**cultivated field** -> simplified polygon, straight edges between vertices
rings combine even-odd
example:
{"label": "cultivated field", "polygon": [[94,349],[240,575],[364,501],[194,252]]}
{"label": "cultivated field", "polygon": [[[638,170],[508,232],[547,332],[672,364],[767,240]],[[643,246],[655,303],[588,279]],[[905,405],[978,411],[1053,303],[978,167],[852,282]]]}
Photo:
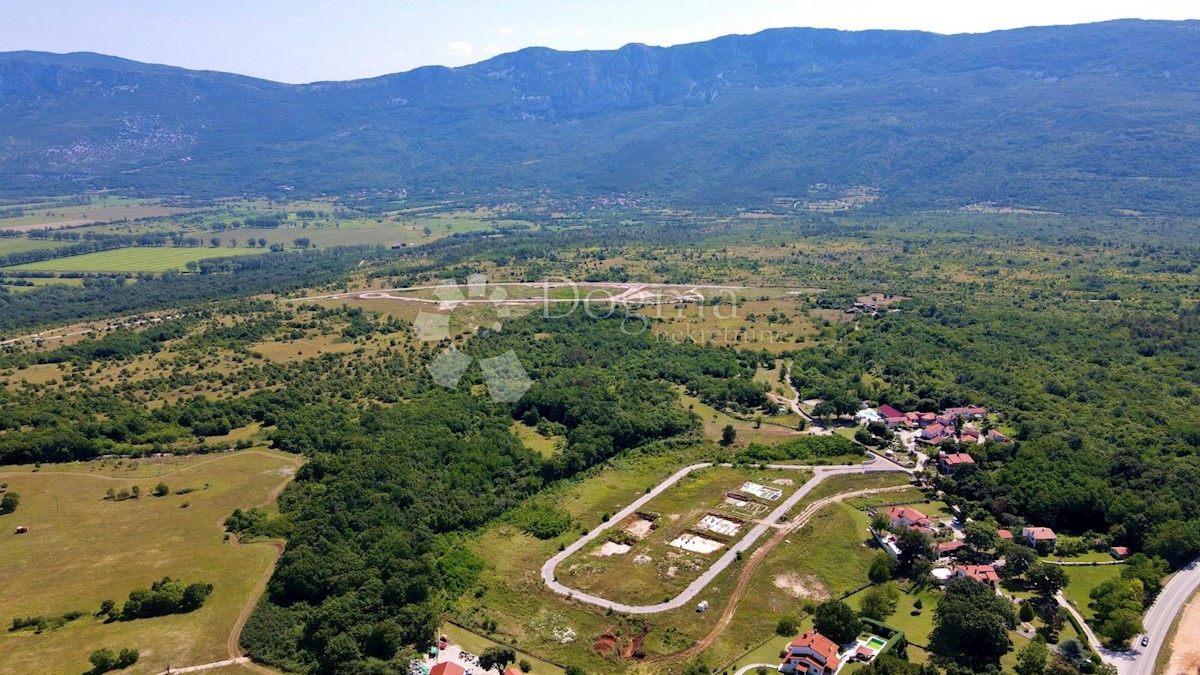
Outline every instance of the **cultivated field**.
{"label": "cultivated field", "polygon": [[127,248],[47,260],[10,267],[4,269],[18,271],[88,272],[163,272],[171,269],[184,270],[188,262],[217,258],[264,253],[259,249],[222,247],[216,248],[131,247]]}
{"label": "cultivated field", "polygon": [[[154,673],[172,666],[196,665],[228,658],[231,634],[241,614],[251,607],[277,555],[272,544],[235,545],[224,541],[223,519],[235,508],[269,503],[291,477],[299,459],[266,449],[216,455],[65,464],[41,467],[13,466],[0,468],[0,479],[22,497],[18,512],[0,518],[0,560],[4,560],[4,583],[0,584],[0,620],[7,624],[16,616],[57,616],[74,610],[88,613],[56,630],[0,633],[0,673],[78,673],[88,669],[88,655],[99,647],[139,649],[142,659],[126,673]],[[134,587],[144,587],[163,577],[212,583],[215,589],[202,608],[189,614],[107,623],[95,616],[103,599],[123,602]],[[109,487],[118,490],[140,486],[142,498],[115,502],[104,498]],[[161,480],[171,488],[173,494],[155,498],[149,493]],[[29,534],[12,534],[17,524],[29,527]]]}

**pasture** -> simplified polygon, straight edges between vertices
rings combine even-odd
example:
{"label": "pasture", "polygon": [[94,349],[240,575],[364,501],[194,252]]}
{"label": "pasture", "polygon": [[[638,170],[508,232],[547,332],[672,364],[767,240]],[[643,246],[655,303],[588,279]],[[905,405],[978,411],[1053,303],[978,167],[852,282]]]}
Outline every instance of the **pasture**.
{"label": "pasture", "polygon": [[131,247],[113,250],[46,260],[5,268],[14,271],[89,272],[115,273],[134,272],[163,272],[173,269],[183,271],[189,262],[218,258],[265,253],[260,249],[223,247],[211,248]]}
{"label": "pasture", "polygon": [[[22,498],[16,513],[0,517],[0,560],[4,560],[4,583],[0,585],[0,620],[7,624],[15,617],[56,616],[75,610],[86,614],[60,628],[36,634],[30,630],[0,633],[0,672],[80,673],[88,669],[88,655],[99,647],[139,649],[142,659],[126,673],[159,673],[166,665],[189,666],[228,658],[231,635],[241,615],[252,607],[277,556],[271,543],[236,545],[224,540],[223,520],[233,509],[271,503],[299,464],[297,457],[266,450],[250,450],[233,453],[133,460],[101,460],[41,467],[0,466],[0,479]],[[103,599],[123,602],[132,590],[165,577],[212,583],[215,590],[202,607],[192,613],[107,623],[96,616]],[[120,501],[105,499],[107,489],[129,489],[140,486],[142,497]],[[170,486],[171,494],[159,498],[149,494],[160,481]],[[13,535],[16,524],[28,526],[29,534]]]}

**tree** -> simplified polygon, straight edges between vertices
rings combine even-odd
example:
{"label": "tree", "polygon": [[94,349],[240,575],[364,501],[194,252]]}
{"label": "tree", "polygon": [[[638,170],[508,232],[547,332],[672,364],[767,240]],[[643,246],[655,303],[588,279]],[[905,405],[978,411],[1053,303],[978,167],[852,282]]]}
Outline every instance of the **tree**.
{"label": "tree", "polygon": [[568,665],[565,670],[565,675],[587,675],[585,671],[581,668],[577,666],[573,665]]}
{"label": "tree", "polygon": [[901,574],[912,577],[914,563],[919,560],[928,559],[930,555],[931,545],[930,540],[926,534],[918,530],[910,529],[905,529],[897,536],[897,545],[899,549],[898,566]]}
{"label": "tree", "polygon": [[116,668],[121,669],[126,668],[136,663],[140,657],[140,651],[130,648],[122,648],[117,657]]}
{"label": "tree", "polygon": [[1012,647],[1008,632],[1017,626],[1015,613],[1009,600],[997,595],[989,586],[967,577],[956,577],[946,584],[945,591],[934,612],[934,628],[930,635],[930,647],[935,653],[951,660],[961,666],[981,672],[997,667],[1000,658]]}
{"label": "tree", "polygon": [[151,494],[156,497],[162,497],[168,495],[170,490],[168,485],[162,482],[158,483]]}
{"label": "tree", "polygon": [[822,401],[813,407],[813,416],[826,421],[830,420],[837,415],[837,406],[833,403],[829,401]]}
{"label": "tree", "polygon": [[965,544],[979,551],[988,551],[994,549],[998,545],[999,541],[998,533],[996,528],[987,523],[979,521],[973,521],[966,524],[964,528],[965,538]]}
{"label": "tree", "polygon": [[116,669],[118,657],[111,649],[105,648],[99,648],[92,652],[89,658],[90,663],[93,665],[93,673],[103,673]]}
{"label": "tree", "polygon": [[886,552],[879,552],[872,560],[868,573],[868,577],[871,582],[875,584],[880,584],[885,583],[894,579],[897,565],[895,560]]}
{"label": "tree", "polygon": [[896,610],[900,594],[894,582],[890,582],[873,586],[866,591],[861,601],[860,612],[862,616],[882,622],[887,620]]}
{"label": "tree", "polygon": [[1069,663],[1073,666],[1080,664],[1085,660],[1087,650],[1079,640],[1073,638],[1064,641],[1059,646],[1058,650],[1060,655]]}
{"label": "tree", "polygon": [[732,445],[736,439],[737,434],[736,431],[732,425],[727,424],[722,431],[721,445],[726,446]]}
{"label": "tree", "polygon": [[817,607],[814,616],[814,626],[816,630],[837,644],[846,644],[856,639],[862,629],[862,624],[860,619],[850,607],[841,601],[831,600],[823,603]]}
{"label": "tree", "polygon": [[502,672],[507,666],[516,660],[516,655],[514,650],[510,648],[501,646],[485,648],[479,655],[479,665],[485,671],[494,669]]}
{"label": "tree", "polygon": [[194,273],[198,271],[199,267],[199,263],[194,260],[185,262],[185,267],[189,272]]}
{"label": "tree", "polygon": [[890,519],[884,511],[880,510],[872,517],[870,524],[871,529],[877,532],[885,532],[889,530],[891,523]]}
{"label": "tree", "polygon": [[140,498],[141,492],[140,486],[134,485],[131,489],[131,495],[134,500]]}
{"label": "tree", "polygon": [[284,246],[281,244],[275,243],[277,244],[271,244],[269,248],[270,252],[276,253],[284,251]]}
{"label": "tree", "polygon": [[305,237],[301,237],[299,238],[295,238],[293,242],[295,247],[299,249],[306,249],[310,247],[311,242],[309,238]]}
{"label": "tree", "polygon": [[230,237],[229,242],[230,247],[236,248],[238,244],[238,239],[236,238],[231,238]]}
{"label": "tree", "polygon": [[1029,585],[1046,598],[1051,599],[1063,588],[1067,587],[1070,582],[1070,578],[1061,566],[1044,563],[1036,563],[1025,575]]}
{"label": "tree", "polygon": [[526,659],[521,659],[518,664],[519,669],[524,673],[528,673],[532,671],[533,667],[531,662]]}
{"label": "tree", "polygon": [[261,248],[266,248],[267,246],[267,240],[264,238],[259,238],[258,241],[258,246]]}
{"label": "tree", "polygon": [[1107,637],[1110,645],[1118,649],[1126,649],[1131,638],[1145,631],[1139,611],[1127,608],[1122,608],[1110,613],[1107,617],[1099,626],[1098,632]]}
{"label": "tree", "polygon": [[1019,675],[1043,675],[1049,656],[1049,651],[1044,640],[1035,639],[1018,652],[1015,672]]}
{"label": "tree", "polygon": [[1031,603],[1027,601],[1022,603],[1021,603],[1018,615],[1020,620],[1024,622],[1030,622],[1036,617]]}
{"label": "tree", "polygon": [[12,492],[6,492],[0,499],[0,515],[14,512],[18,506],[20,501],[19,494]]}
{"label": "tree", "polygon": [[210,239],[210,245],[214,248],[220,247],[221,242],[220,237],[215,237],[215,236]]}
{"label": "tree", "polygon": [[1002,572],[1006,578],[1013,578],[1022,575],[1032,567],[1037,561],[1037,555],[1035,551],[1028,547],[1017,545],[1013,545],[1008,547],[1006,554],[1006,564],[1001,568]]}
{"label": "tree", "polygon": [[782,636],[792,636],[796,635],[799,629],[801,622],[800,618],[792,614],[785,614],[779,620],[775,629],[776,634]]}

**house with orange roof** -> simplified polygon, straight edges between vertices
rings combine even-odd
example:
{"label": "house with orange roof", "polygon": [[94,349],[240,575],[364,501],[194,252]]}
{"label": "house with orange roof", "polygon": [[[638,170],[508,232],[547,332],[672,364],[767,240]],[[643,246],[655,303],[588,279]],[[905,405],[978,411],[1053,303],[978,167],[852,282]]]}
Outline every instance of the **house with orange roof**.
{"label": "house with orange roof", "polygon": [[838,644],[814,630],[800,635],[788,645],[783,663],[779,667],[780,671],[786,673],[796,673],[804,675],[831,675],[837,672],[840,666],[838,655]]}

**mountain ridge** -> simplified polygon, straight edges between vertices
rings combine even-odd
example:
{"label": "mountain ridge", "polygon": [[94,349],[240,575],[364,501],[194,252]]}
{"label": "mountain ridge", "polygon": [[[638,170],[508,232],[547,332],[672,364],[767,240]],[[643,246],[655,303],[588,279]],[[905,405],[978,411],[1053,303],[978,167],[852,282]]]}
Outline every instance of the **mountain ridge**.
{"label": "mountain ridge", "polygon": [[0,169],[8,193],[54,192],[109,186],[144,194],[271,194],[286,185],[310,194],[382,186],[479,194],[532,190],[557,194],[635,192],[683,202],[759,201],[773,197],[805,199],[814,184],[878,187],[881,206],[928,207],[995,201],[1083,213],[1126,208],[1173,214],[1195,208],[1200,136],[1191,120],[1200,115],[1200,22],[1123,21],[954,35],[907,31],[849,31],[783,28],[670,47],[629,44],[615,50],[560,51],[531,47],[458,68],[432,66],[360,80],[288,84],[214,71],[196,71],[93,54],[0,53]]}

